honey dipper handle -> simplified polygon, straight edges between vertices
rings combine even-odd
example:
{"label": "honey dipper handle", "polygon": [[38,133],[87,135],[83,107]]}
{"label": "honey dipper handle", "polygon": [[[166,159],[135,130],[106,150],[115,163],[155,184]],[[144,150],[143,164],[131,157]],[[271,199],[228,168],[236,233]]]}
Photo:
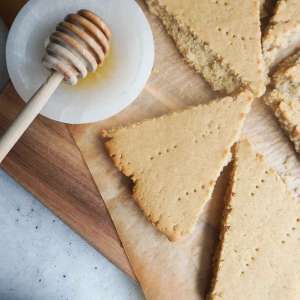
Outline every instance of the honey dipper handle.
{"label": "honey dipper handle", "polygon": [[54,72],[48,79],[39,89],[33,96],[29,101],[26,106],[13,123],[4,134],[0,139],[0,164],[6,156],[16,143],[40,112],[46,104],[51,96],[53,94],[64,78],[59,72]]}

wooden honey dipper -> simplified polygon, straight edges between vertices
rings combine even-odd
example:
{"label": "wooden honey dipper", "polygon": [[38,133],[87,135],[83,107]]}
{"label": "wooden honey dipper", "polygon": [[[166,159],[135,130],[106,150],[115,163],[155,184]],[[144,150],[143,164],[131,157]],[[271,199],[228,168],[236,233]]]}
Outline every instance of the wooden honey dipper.
{"label": "wooden honey dipper", "polygon": [[13,123],[0,139],[0,164],[8,153],[46,104],[51,96],[59,86],[63,80],[69,84],[74,85],[81,79],[87,76],[88,72],[94,72],[98,67],[102,65],[110,48],[111,31],[99,16],[88,10],[81,10],[74,14],[68,15],[62,23],[58,24],[55,32],[51,34],[46,50],[46,53],[42,61],[44,66],[52,72],[47,80],[28,102],[26,106]]}

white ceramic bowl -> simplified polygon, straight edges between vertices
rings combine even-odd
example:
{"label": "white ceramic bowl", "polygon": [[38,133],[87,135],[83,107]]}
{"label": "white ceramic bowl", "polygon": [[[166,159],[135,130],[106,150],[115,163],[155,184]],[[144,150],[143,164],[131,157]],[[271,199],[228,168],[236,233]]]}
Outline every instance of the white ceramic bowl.
{"label": "white ceramic bowl", "polygon": [[55,30],[55,26],[68,14],[83,8],[90,9],[102,17],[112,30],[112,51],[103,68],[96,75],[74,87],[70,87],[64,84],[56,91],[41,114],[57,121],[74,124],[94,122],[105,119],[119,112],[135,100],[144,87],[152,69],[154,58],[154,46],[152,32],[148,22],[141,9],[134,0],[53,0],[49,1],[39,0],[31,0],[24,7],[18,15],[9,33],[6,50],[7,64],[10,77],[19,95],[26,101],[32,96],[35,91],[45,80],[50,73],[42,67],[41,61],[44,51],[45,42],[48,36]]}

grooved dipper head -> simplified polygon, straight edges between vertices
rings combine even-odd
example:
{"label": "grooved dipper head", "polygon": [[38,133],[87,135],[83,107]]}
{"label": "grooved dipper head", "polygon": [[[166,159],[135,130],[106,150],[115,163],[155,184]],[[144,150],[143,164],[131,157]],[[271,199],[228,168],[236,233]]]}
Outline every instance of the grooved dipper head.
{"label": "grooved dipper head", "polygon": [[94,72],[97,68],[103,64],[105,58],[109,51],[110,47],[111,32],[107,25],[101,20],[101,18],[92,12],[87,10],[81,10],[74,14],[69,14],[64,21],[58,24],[55,32],[51,34],[49,43],[46,49],[46,53],[42,60],[43,64],[47,69],[54,70],[62,74],[66,82],[72,85],[75,85],[79,79],[86,77],[89,72]]}

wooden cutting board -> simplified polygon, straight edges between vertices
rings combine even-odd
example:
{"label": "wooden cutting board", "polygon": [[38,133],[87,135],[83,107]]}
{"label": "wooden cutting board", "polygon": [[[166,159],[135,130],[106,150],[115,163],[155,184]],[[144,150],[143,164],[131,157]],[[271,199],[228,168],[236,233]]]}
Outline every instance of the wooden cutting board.
{"label": "wooden cutting board", "polygon": [[[89,172],[68,130],[66,125],[39,116],[34,122],[3,163],[2,168],[36,197],[67,224],[116,265],[132,277],[134,276],[113,225],[100,195],[96,188]],[[25,104],[16,93],[10,82],[0,96],[0,134],[5,130]],[[0,2],[0,15],[9,27],[16,13],[26,1],[22,0],[13,0]]]}

